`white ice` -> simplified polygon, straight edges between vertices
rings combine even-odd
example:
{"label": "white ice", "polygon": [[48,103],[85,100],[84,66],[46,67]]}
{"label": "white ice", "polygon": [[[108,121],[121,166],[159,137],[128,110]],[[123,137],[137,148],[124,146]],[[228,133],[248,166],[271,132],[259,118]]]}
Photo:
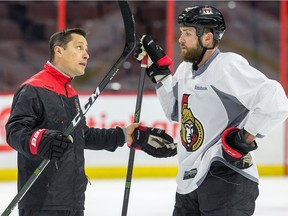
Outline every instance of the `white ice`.
{"label": "white ice", "polygon": [[[170,178],[166,179],[132,179],[128,208],[128,216],[171,216],[173,208],[176,184],[175,179]],[[86,196],[86,205],[85,216],[121,216],[125,184],[125,179],[111,180],[112,179],[104,180],[93,180],[87,189]],[[260,180],[260,194],[257,200],[256,209],[254,216],[288,216],[288,177],[262,177]],[[0,212],[1,214],[14,197],[16,194],[16,182],[11,182],[3,183],[0,183]],[[10,215],[14,216],[18,215],[17,206]]]}

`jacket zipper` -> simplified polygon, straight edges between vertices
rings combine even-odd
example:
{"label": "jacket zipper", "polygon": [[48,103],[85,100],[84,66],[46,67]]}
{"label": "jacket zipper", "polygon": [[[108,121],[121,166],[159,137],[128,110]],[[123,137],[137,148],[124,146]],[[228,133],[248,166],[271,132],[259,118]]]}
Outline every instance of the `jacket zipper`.
{"label": "jacket zipper", "polygon": [[[64,106],[64,102],[61,96],[62,95],[58,95],[61,101],[62,105],[63,108]],[[57,161],[55,161],[55,167],[57,171],[59,168]],[[66,93],[67,95],[67,90]],[[66,88],[65,89],[66,91]]]}
{"label": "jacket zipper", "polygon": [[[73,187],[73,193],[72,191],[73,197],[73,201],[76,206],[77,200],[76,202],[75,191],[76,179],[78,175],[77,166],[77,157],[76,153],[77,155],[76,145],[73,145],[74,155],[75,160],[74,161],[75,164],[74,169],[75,174],[74,177],[73,182],[74,180]],[[69,93],[67,89],[67,85],[71,82],[67,82],[64,87],[65,89],[66,97],[69,98]],[[71,115],[70,111],[69,113],[68,111],[69,115],[68,117],[72,116]],[[73,115],[72,119],[74,117]],[[69,102],[70,104],[70,99]],[[73,107],[72,105],[71,108]]]}

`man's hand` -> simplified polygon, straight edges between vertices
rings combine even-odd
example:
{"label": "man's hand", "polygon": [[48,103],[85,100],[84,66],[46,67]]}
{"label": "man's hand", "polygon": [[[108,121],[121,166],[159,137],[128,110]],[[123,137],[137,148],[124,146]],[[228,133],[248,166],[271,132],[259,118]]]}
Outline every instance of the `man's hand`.
{"label": "man's hand", "polygon": [[132,123],[130,124],[125,127],[126,143],[132,143],[134,139],[134,130],[139,127],[140,123]]}
{"label": "man's hand", "polygon": [[148,59],[147,68],[146,72],[149,78],[155,83],[157,83],[163,79],[171,73],[168,67],[173,63],[170,57],[166,55],[162,48],[154,42],[150,36],[144,35],[143,35],[140,40],[140,41],[137,45],[134,55],[137,60],[140,61],[147,55],[148,55]]}
{"label": "man's hand", "polygon": [[39,129],[33,133],[30,139],[30,150],[31,154],[35,155],[39,155],[40,157],[44,159],[48,159],[54,161],[58,161],[63,155],[69,144],[73,143],[73,139],[71,135],[67,137],[63,136],[63,135],[61,131],[44,129]]}
{"label": "man's hand", "polygon": [[157,128],[153,128],[141,126],[140,126],[134,130],[134,140],[132,143],[127,145],[131,148],[142,150],[151,156],[160,158],[173,156],[177,154],[177,144],[173,142],[173,138],[169,135],[164,130]]}
{"label": "man's hand", "polygon": [[238,168],[243,169],[249,168],[252,164],[252,158],[249,152],[254,150],[258,147],[256,142],[254,140],[253,142],[249,144],[245,142],[243,132],[244,134],[244,129],[239,130],[238,128],[228,128],[223,132],[222,137],[222,142],[223,156],[228,162],[232,164]]}

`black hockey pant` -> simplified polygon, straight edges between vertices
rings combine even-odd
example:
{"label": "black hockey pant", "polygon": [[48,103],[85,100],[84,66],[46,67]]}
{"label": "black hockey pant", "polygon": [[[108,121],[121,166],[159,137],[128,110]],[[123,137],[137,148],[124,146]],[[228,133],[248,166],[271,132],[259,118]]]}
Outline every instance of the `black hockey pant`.
{"label": "black hockey pant", "polygon": [[249,216],[253,215],[255,208],[255,202],[259,194],[258,184],[244,177],[233,170],[226,166],[214,166],[212,165],[207,176],[201,185],[193,192],[184,195],[176,193],[176,200],[173,213],[173,216]]}
{"label": "black hockey pant", "polygon": [[84,216],[84,212],[82,211],[75,211],[57,210],[40,210],[24,209],[20,209],[19,212],[19,216]]}

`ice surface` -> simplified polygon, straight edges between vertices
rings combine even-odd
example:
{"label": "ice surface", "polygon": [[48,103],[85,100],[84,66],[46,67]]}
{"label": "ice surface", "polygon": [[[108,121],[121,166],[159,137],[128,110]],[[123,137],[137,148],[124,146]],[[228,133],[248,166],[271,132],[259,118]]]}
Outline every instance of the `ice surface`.
{"label": "ice surface", "polygon": [[[132,179],[128,209],[128,216],[171,216],[173,209],[176,184],[175,179],[170,178],[166,179]],[[86,196],[86,205],[85,216],[121,216],[125,184],[125,179],[108,179],[106,180],[93,180],[87,189]],[[288,177],[262,177],[260,180],[260,194],[257,200],[256,209],[254,216],[288,216]],[[1,214],[14,197],[16,194],[16,182],[2,183],[0,185],[0,212]],[[17,206],[11,214],[11,216],[14,216],[18,215]]]}

